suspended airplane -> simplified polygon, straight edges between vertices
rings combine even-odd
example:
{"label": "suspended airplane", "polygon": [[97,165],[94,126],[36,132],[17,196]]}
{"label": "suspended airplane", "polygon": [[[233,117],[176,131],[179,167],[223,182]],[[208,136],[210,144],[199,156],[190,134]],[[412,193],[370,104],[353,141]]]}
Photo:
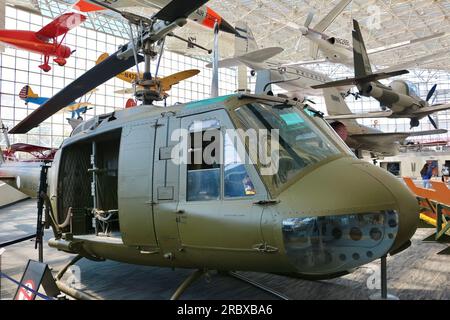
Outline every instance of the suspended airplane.
{"label": "suspended airplane", "polygon": [[[156,9],[160,9],[170,3],[170,0],[117,0],[113,1],[105,0],[79,0],[74,6],[74,8],[82,12],[92,12],[105,10],[104,4],[112,8],[126,10],[127,7],[147,7]],[[217,21],[219,25],[219,29],[224,32],[235,34],[236,30],[224,19],[216,12],[209,7],[204,5],[189,15],[188,19],[208,28],[212,29],[214,27],[214,23]]]}
{"label": "suspended airplane", "polygon": [[353,20],[354,25],[353,38],[354,63],[355,77],[331,82],[325,84],[312,86],[316,89],[334,87],[339,87],[351,85],[356,85],[359,91],[359,95],[376,98],[380,103],[380,105],[383,109],[388,108],[393,112],[385,116],[391,118],[410,118],[410,122],[411,128],[419,126],[419,120],[427,116],[434,127],[437,129],[437,125],[430,115],[436,112],[450,109],[450,104],[429,105],[429,101],[435,93],[437,85],[434,85],[424,100],[419,97],[417,88],[408,81],[400,80],[393,81],[388,87],[382,84],[377,80],[385,79],[408,73],[407,69],[394,71],[373,73],[358,22]]}
{"label": "suspended airplane", "polygon": [[[0,41],[16,48],[22,49],[43,55],[44,57],[44,63],[39,66],[45,73],[51,70],[49,63],[50,56],[56,57],[52,60],[62,67],[66,64],[66,59],[76,50],[71,50],[69,47],[62,44],[67,33],[72,29],[76,27],[85,21],[86,17],[81,14],[72,12],[63,14],[36,32],[32,31],[16,30],[0,30]],[[61,36],[63,37],[59,40],[57,39]]]}
{"label": "suspended airplane", "polygon": [[[341,94],[334,88],[327,88],[323,90],[328,115],[325,118],[341,138],[350,148],[354,149],[356,154],[360,157],[363,150],[369,151],[374,159],[379,156],[394,156],[398,154],[401,146],[405,145],[406,139],[410,137],[424,136],[440,134],[445,134],[448,130],[440,129],[424,131],[396,132],[383,132],[377,129],[359,124],[355,119],[361,118],[361,114],[353,114],[347,105]],[[363,117],[369,118],[370,115],[373,118],[378,118],[380,112],[376,112],[363,114]]]}
{"label": "suspended airplane", "polygon": [[[39,97],[39,95],[33,92],[32,88],[28,84],[21,89],[19,93],[20,99],[24,100],[26,104],[30,103],[35,104],[41,106],[47,102],[50,98],[43,97]],[[65,107],[65,111],[71,112],[71,118],[82,119],[82,115],[86,113],[88,110],[92,109],[92,103],[85,101],[81,102],[81,98],[79,102],[72,102]]]}
{"label": "suspended airplane", "polygon": [[[36,197],[37,184],[39,180],[39,170],[43,163],[52,161],[58,149],[24,143],[17,143],[11,144],[8,134],[8,129],[0,118],[0,131],[3,135],[6,148],[2,151],[0,147],[0,181],[15,185],[15,187],[20,189],[31,197]],[[28,178],[23,181],[19,178],[24,175]]]}
{"label": "suspended airplane", "polygon": [[[419,210],[416,199],[404,185],[386,171],[357,159],[316,110],[297,101],[264,95],[233,94],[174,106],[163,109],[146,104],[98,116],[79,125],[58,151],[47,176],[48,192],[43,194],[54,236],[49,242],[50,247],[78,255],[71,263],[82,257],[100,261],[107,259],[137,264],[167,267],[194,268],[198,270],[184,282],[171,298],[177,298],[206,270],[249,270],[282,274],[289,276],[326,278],[339,276],[389,253],[394,254],[407,248],[419,222]],[[143,26],[133,46],[129,43],[64,88],[10,131],[14,133],[26,133],[66,105],[106,81],[144,60],[149,71],[152,52],[145,51],[145,59],[137,52],[152,45],[186,22],[186,18],[206,1],[174,0],[151,18],[153,23]],[[261,162],[254,151],[264,145],[265,138],[251,143],[239,134],[236,139],[228,139],[230,132],[247,130],[279,130],[278,139],[270,137],[270,145],[279,150],[278,170],[266,170],[268,163]],[[179,130],[187,133],[185,140],[172,137]],[[73,290],[58,281],[59,288],[73,294]],[[33,180],[28,173],[20,176],[20,180]],[[12,175],[1,165],[0,175]],[[148,89],[145,79],[138,83]],[[339,189],[331,181],[340,181]]]}
{"label": "suspended airplane", "polygon": [[[269,85],[274,84],[287,91],[289,97],[296,98],[300,100],[304,100],[305,96],[316,96],[322,94],[321,90],[312,89],[314,85],[323,84],[332,80],[325,74],[299,66],[293,67],[282,67],[279,63],[268,60],[284,51],[282,47],[270,47],[259,49],[252,32],[247,23],[241,21],[236,24],[236,29],[238,33],[235,37],[235,57],[220,60],[218,64],[220,68],[227,68],[240,65],[245,65],[252,70],[252,75],[257,74],[256,92],[259,93],[269,91]],[[339,88],[346,93],[350,87]],[[213,64],[207,64],[210,68]]]}
{"label": "suspended airplane", "polygon": [[[301,32],[302,36],[306,37],[310,42],[310,55],[313,60],[307,61],[301,61],[284,64],[284,66],[298,66],[326,62],[339,63],[353,68],[353,57],[351,44],[348,40],[337,37],[324,34],[327,29],[349,4],[352,0],[341,0],[323,19],[312,28],[310,28],[314,15],[313,12],[309,14],[304,26],[302,26],[290,21],[288,22],[276,21]],[[396,49],[402,48],[446,36],[445,31],[416,39],[404,41],[368,50],[368,54],[371,55]],[[412,66],[419,62],[429,61],[436,58],[436,54],[434,53],[409,61],[404,61],[400,64],[402,68],[407,68]],[[397,70],[401,67],[399,66],[391,66],[382,70],[386,72],[392,69]],[[318,59],[319,50],[325,59]],[[445,51],[447,54],[449,49],[440,51],[441,56]]]}
{"label": "suspended airplane", "polygon": [[[200,70],[196,69],[192,69],[175,73],[171,75],[164,77],[159,77],[155,79],[155,84],[152,90],[159,92],[163,100],[169,96],[167,92],[175,85],[182,81],[192,77],[200,73]],[[143,77],[143,73],[138,74],[137,72],[125,71],[115,76],[128,83],[133,84],[140,78],[141,80]],[[134,94],[136,88],[129,88],[128,89],[118,90],[114,93],[123,94]],[[108,53],[104,53],[100,55],[96,62],[97,65],[104,60],[109,57]]]}

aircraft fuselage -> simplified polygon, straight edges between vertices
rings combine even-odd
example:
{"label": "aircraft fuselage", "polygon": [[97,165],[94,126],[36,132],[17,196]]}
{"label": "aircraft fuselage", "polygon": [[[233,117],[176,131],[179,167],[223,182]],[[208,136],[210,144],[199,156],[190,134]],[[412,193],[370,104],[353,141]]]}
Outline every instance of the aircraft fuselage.
{"label": "aircraft fuselage", "polygon": [[[327,277],[370,262],[405,244],[414,234],[418,220],[417,202],[408,189],[394,177],[382,169],[355,158],[324,120],[298,102],[267,96],[232,95],[166,108],[139,106],[96,117],[80,124],[62,145],[49,171],[49,196],[55,221],[61,224],[71,212],[71,227],[62,227],[49,242],[49,246],[71,253],[77,253],[92,259],[107,259],[146,265],[225,270],[247,270]],[[279,145],[279,168],[273,172],[266,172],[260,162],[243,162],[246,157],[253,159],[252,151],[264,142],[248,143],[242,133],[249,129],[258,130],[263,129],[279,129],[279,143],[272,140],[271,145]],[[188,140],[208,132],[216,132],[218,139],[225,139],[223,154],[225,162],[218,165],[179,163],[181,150],[188,150],[195,157],[197,151],[205,151],[210,145],[201,143],[194,149]],[[227,144],[227,135],[241,128],[235,145]],[[187,129],[187,141],[175,135],[180,129]],[[245,153],[237,157],[231,156],[240,145]],[[330,181],[339,182],[340,188]]]}

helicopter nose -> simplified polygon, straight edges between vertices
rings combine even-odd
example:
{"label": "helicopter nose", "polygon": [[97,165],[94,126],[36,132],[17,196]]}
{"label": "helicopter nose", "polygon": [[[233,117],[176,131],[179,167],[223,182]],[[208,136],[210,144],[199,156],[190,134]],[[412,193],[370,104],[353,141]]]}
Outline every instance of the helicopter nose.
{"label": "helicopter nose", "polygon": [[306,274],[320,274],[346,271],[375,260],[389,253],[404,248],[416,230],[419,218],[419,208],[415,198],[403,183],[386,171],[371,164],[359,160],[347,158],[333,161],[307,174],[293,185],[280,194],[280,205],[286,205],[281,225],[284,248],[290,262],[298,272]]}

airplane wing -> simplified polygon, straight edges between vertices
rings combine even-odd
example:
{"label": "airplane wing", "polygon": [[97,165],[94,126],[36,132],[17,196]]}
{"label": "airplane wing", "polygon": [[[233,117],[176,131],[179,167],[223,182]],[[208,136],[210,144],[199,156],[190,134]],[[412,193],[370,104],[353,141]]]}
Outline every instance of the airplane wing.
{"label": "airplane wing", "polygon": [[441,50],[432,54],[420,57],[416,59],[407,61],[387,68],[379,69],[380,72],[388,72],[397,70],[402,69],[408,69],[412,67],[424,66],[423,65],[423,64],[431,61],[432,62],[436,62],[437,60],[448,59],[449,59],[448,53],[450,48],[449,49]]}
{"label": "airplane wing", "polygon": [[439,105],[435,105],[428,107],[421,108],[417,110],[412,112],[414,116],[415,115],[419,115],[417,116],[424,115],[424,116],[440,111],[449,110],[450,108],[450,104],[443,104]]}
{"label": "airplane wing", "polygon": [[441,129],[436,130],[432,130],[413,132],[414,131],[408,132],[395,132],[389,133],[383,132],[379,132],[360,134],[352,134],[353,137],[364,138],[377,138],[377,142],[380,144],[384,141],[398,141],[403,142],[406,138],[411,137],[431,135],[440,134],[446,134],[449,130]]}
{"label": "airplane wing", "polygon": [[376,81],[393,77],[409,73],[409,71],[405,70],[398,70],[400,71],[386,72],[382,72],[370,74],[362,77],[354,78],[349,78],[341,80],[334,81],[327,83],[319,85],[311,86],[311,88],[316,89],[320,89],[334,87],[339,87],[343,86],[356,85],[360,83],[366,83]]}
{"label": "airplane wing", "polygon": [[411,45],[416,44],[420,42],[424,42],[430,40],[439,38],[443,37],[447,35],[447,33],[443,32],[439,32],[441,33],[436,33],[428,36],[415,39],[401,42],[376,48],[371,49],[367,51],[369,55],[370,54],[374,54],[391,50]]}
{"label": "airplane wing", "polygon": [[[226,58],[228,59],[223,59],[218,62],[218,67],[221,68],[229,68],[241,65],[243,64],[239,59],[235,58]],[[213,64],[209,63],[205,66],[211,69],[212,65]]]}
{"label": "airplane wing", "polygon": [[323,117],[327,120],[346,120],[350,119],[371,118],[379,118],[388,117],[392,115],[393,111],[389,109],[389,111],[372,112],[366,113],[356,113],[337,115],[332,115]]}
{"label": "airplane wing", "polygon": [[[329,27],[342,12],[352,0],[341,0],[319,23],[312,28],[315,31],[322,33]],[[310,55],[313,59],[317,59],[318,55],[318,44],[314,43],[310,43]]]}
{"label": "airplane wing", "polygon": [[352,0],[341,0],[320,22],[312,28],[316,31],[320,32],[324,32],[335,20],[342,12]]}
{"label": "airplane wing", "polygon": [[29,153],[34,152],[41,152],[54,150],[52,148],[30,144],[24,143],[14,143],[16,144],[12,144],[10,148],[11,152],[25,152]]}
{"label": "airplane wing", "polygon": [[324,63],[329,62],[325,59],[315,59],[317,60],[312,60],[298,61],[290,63],[283,64],[280,66],[285,67],[290,67],[294,68],[298,66],[308,65],[313,64]]}
{"label": "airplane wing", "polygon": [[[224,59],[219,61],[219,68],[223,68],[232,67],[242,64],[241,60],[246,61],[253,63],[262,63],[271,58],[281,53],[284,49],[280,47],[269,47],[253,51],[243,55],[231,58]],[[211,69],[212,63],[210,63],[205,66]]]}
{"label": "airplane wing", "polygon": [[164,91],[166,91],[170,90],[171,86],[176,84],[184,80],[194,76],[200,73],[200,70],[196,69],[190,69],[192,70],[187,70],[176,73],[160,79],[161,86]]}
{"label": "airplane wing", "polygon": [[38,31],[36,33],[37,36],[41,38],[48,39],[55,38],[67,33],[70,30],[76,27],[82,23],[86,20],[86,16],[78,13],[70,12],[72,13],[66,13],[61,15]]}

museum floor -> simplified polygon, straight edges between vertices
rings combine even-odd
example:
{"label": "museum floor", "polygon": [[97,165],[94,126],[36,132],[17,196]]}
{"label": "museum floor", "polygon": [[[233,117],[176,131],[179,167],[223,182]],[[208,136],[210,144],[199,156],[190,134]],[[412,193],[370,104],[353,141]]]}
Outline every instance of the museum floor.
{"label": "museum floor", "polygon": [[[110,261],[96,262],[83,259],[77,263],[81,270],[81,281],[82,291],[98,299],[168,299],[175,290],[192,271],[188,270],[138,266]],[[433,233],[434,229],[420,228],[412,240],[413,244],[409,249],[388,259],[388,281],[389,293],[396,295],[402,300],[450,299],[450,255],[437,255],[448,245],[421,241]],[[365,299],[377,292],[371,280],[376,280],[372,273],[380,267],[377,261],[358,268],[353,274],[336,279],[324,281],[308,281],[267,274],[240,272],[240,274],[260,283],[292,299]],[[251,285],[231,277],[211,272],[210,277],[202,277],[182,295],[181,299],[253,299],[257,300],[272,299],[276,297]],[[36,205],[35,200],[28,200],[0,210],[0,243],[33,233],[35,229],[35,219]],[[1,271],[17,280],[20,279],[28,259],[38,259],[33,240],[7,247],[2,257]],[[68,262],[71,256],[44,245],[44,258],[55,273]],[[1,287],[1,299],[11,299],[16,289],[16,285],[2,278]],[[51,230],[46,230],[46,239],[51,238]]]}

